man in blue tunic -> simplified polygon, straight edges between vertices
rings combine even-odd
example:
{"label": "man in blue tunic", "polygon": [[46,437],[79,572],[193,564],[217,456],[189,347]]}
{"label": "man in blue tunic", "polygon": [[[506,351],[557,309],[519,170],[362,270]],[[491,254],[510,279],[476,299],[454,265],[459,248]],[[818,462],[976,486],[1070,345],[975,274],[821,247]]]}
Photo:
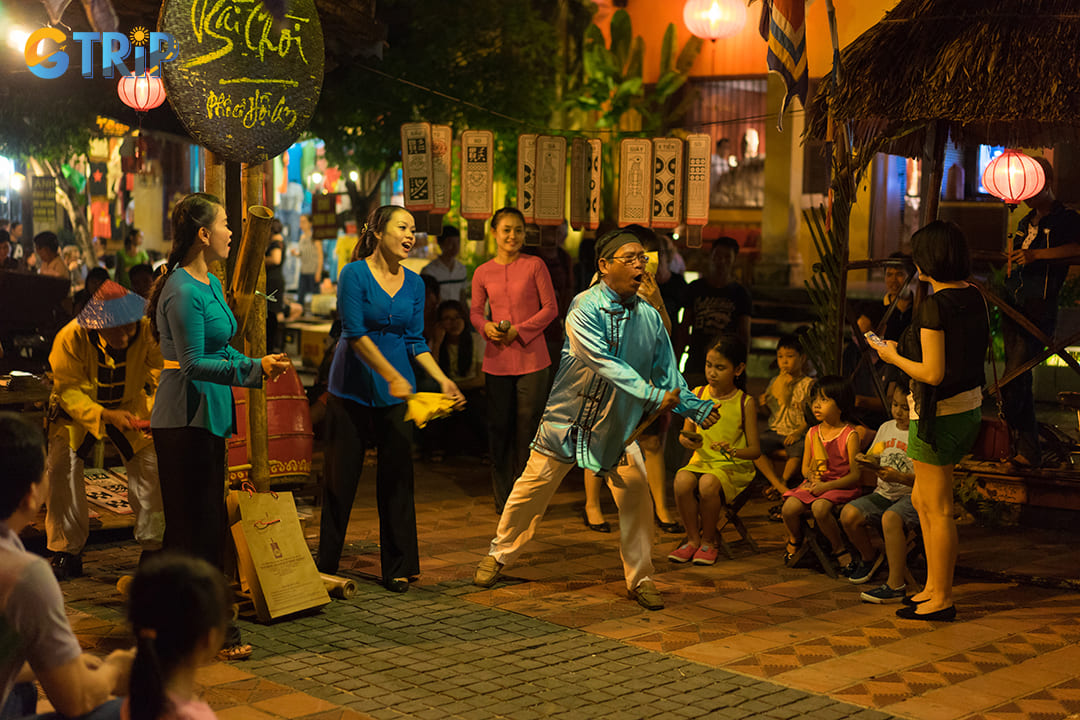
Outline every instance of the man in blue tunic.
{"label": "man in blue tunic", "polygon": [[474,584],[489,588],[498,580],[504,567],[512,563],[535,533],[540,520],[564,475],[576,464],[606,477],[619,510],[621,552],[629,597],[651,611],[663,608],[662,598],[651,578],[652,504],[641,455],[635,443],[626,444],[636,426],[645,414],[671,409],[707,428],[718,419],[713,403],[693,396],[679,372],[659,311],[637,296],[647,262],[642,241],[652,233],[641,226],[629,226],[604,235],[596,244],[600,280],[573,300],[566,319],[566,340],[559,368],[523,474],[518,478],[506,504],[489,551],[476,570]]}

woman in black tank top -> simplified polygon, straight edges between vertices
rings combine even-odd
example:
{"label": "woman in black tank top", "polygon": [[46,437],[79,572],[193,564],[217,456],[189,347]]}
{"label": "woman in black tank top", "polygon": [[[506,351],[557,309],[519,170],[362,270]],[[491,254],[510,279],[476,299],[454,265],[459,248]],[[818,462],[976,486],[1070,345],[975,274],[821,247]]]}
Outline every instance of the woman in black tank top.
{"label": "woman in black tank top", "polygon": [[987,351],[988,331],[986,306],[978,290],[966,282],[970,272],[970,260],[966,241],[961,230],[954,223],[935,221],[918,231],[912,238],[913,258],[922,280],[930,284],[934,292],[915,309],[912,324],[899,345],[891,340],[882,345],[872,345],[883,360],[896,366],[911,378],[913,411],[909,432],[908,454],[914,461],[916,478],[911,500],[918,512],[927,556],[927,582],[924,590],[905,600],[907,606],[897,611],[898,616],[913,619],[948,621],[955,618],[952,588],[957,551],[957,535],[953,514],[953,466],[972,448],[981,424],[983,361]]}

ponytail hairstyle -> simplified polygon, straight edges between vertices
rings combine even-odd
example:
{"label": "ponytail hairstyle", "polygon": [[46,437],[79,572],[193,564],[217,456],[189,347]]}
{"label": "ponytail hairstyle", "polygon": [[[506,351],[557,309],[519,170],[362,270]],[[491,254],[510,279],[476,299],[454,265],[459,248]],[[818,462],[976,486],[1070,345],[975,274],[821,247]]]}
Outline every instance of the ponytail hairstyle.
{"label": "ponytail hairstyle", "polygon": [[137,642],[130,683],[130,720],[157,720],[165,710],[169,702],[166,692],[167,683],[174,673],[187,662],[198,661],[191,655],[211,631],[217,629],[224,633],[232,614],[231,598],[222,573],[202,559],[178,554],[163,553],[150,558],[140,566],[131,584],[128,602],[128,619]]}
{"label": "ponytail hairstyle", "polygon": [[217,197],[204,193],[194,193],[187,196],[175,206],[171,217],[172,231],[172,247],[167,259],[164,271],[155,282],[151,290],[147,305],[147,314],[154,339],[160,343],[160,335],[156,314],[160,293],[167,279],[187,256],[197,239],[199,229],[210,228],[216,218],[218,209],[224,206]]}
{"label": "ponytail hairstyle", "polygon": [[373,254],[378,244],[376,233],[383,233],[395,212],[399,210],[407,211],[403,207],[395,205],[385,205],[372,210],[360,232],[358,240],[349,261],[361,260]]}

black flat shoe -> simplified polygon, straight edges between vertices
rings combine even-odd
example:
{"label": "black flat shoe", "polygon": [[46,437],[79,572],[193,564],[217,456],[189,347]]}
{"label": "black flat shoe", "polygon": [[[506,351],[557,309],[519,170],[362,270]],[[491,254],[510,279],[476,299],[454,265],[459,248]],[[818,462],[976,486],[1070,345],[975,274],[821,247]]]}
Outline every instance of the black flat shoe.
{"label": "black flat shoe", "polygon": [[666,523],[662,522],[657,519],[656,522],[659,528],[666,534],[681,534],[685,532],[685,528],[678,522]]}
{"label": "black flat shoe", "polygon": [[595,524],[589,522],[587,511],[582,511],[582,515],[585,526],[592,531],[603,533],[611,533],[611,525],[606,521]]}
{"label": "black flat shoe", "polygon": [[51,565],[54,575],[58,581],[62,582],[69,579],[81,577],[83,575],[83,571],[81,555],[62,552],[56,552],[51,559]]}
{"label": "black flat shoe", "polygon": [[913,596],[905,596],[901,601],[905,606],[912,607],[917,607],[920,603],[926,601],[917,601],[913,600]]}
{"label": "black flat shoe", "polygon": [[408,578],[394,578],[386,581],[384,584],[387,589],[393,592],[400,593],[406,592],[409,588],[410,583]]}
{"label": "black flat shoe", "polygon": [[950,606],[946,608],[928,613],[919,614],[916,607],[907,606],[897,609],[896,616],[905,619],[911,619],[929,621],[950,622],[955,620],[956,616],[956,611],[955,606]]}

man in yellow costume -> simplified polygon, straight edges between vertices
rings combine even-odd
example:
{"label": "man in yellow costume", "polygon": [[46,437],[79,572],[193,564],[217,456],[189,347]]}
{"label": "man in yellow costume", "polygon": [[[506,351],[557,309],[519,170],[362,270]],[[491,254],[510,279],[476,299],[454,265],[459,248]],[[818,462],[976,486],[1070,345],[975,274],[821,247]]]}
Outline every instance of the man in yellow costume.
{"label": "man in yellow costume", "polygon": [[84,479],[84,463],[98,440],[107,436],[122,458],[127,472],[128,500],[136,518],[134,536],[145,552],[159,551],[165,529],[155,450],[146,431],[163,362],[159,347],[153,339],[145,313],[145,299],[110,281],[105,281],[81,313],[58,332],[48,358],[53,372],[53,388],[50,400],[47,471],[51,487],[47,505],[46,526],[48,549],[53,553],[52,568],[59,581],[82,575],[81,553],[89,535],[89,518]]}

